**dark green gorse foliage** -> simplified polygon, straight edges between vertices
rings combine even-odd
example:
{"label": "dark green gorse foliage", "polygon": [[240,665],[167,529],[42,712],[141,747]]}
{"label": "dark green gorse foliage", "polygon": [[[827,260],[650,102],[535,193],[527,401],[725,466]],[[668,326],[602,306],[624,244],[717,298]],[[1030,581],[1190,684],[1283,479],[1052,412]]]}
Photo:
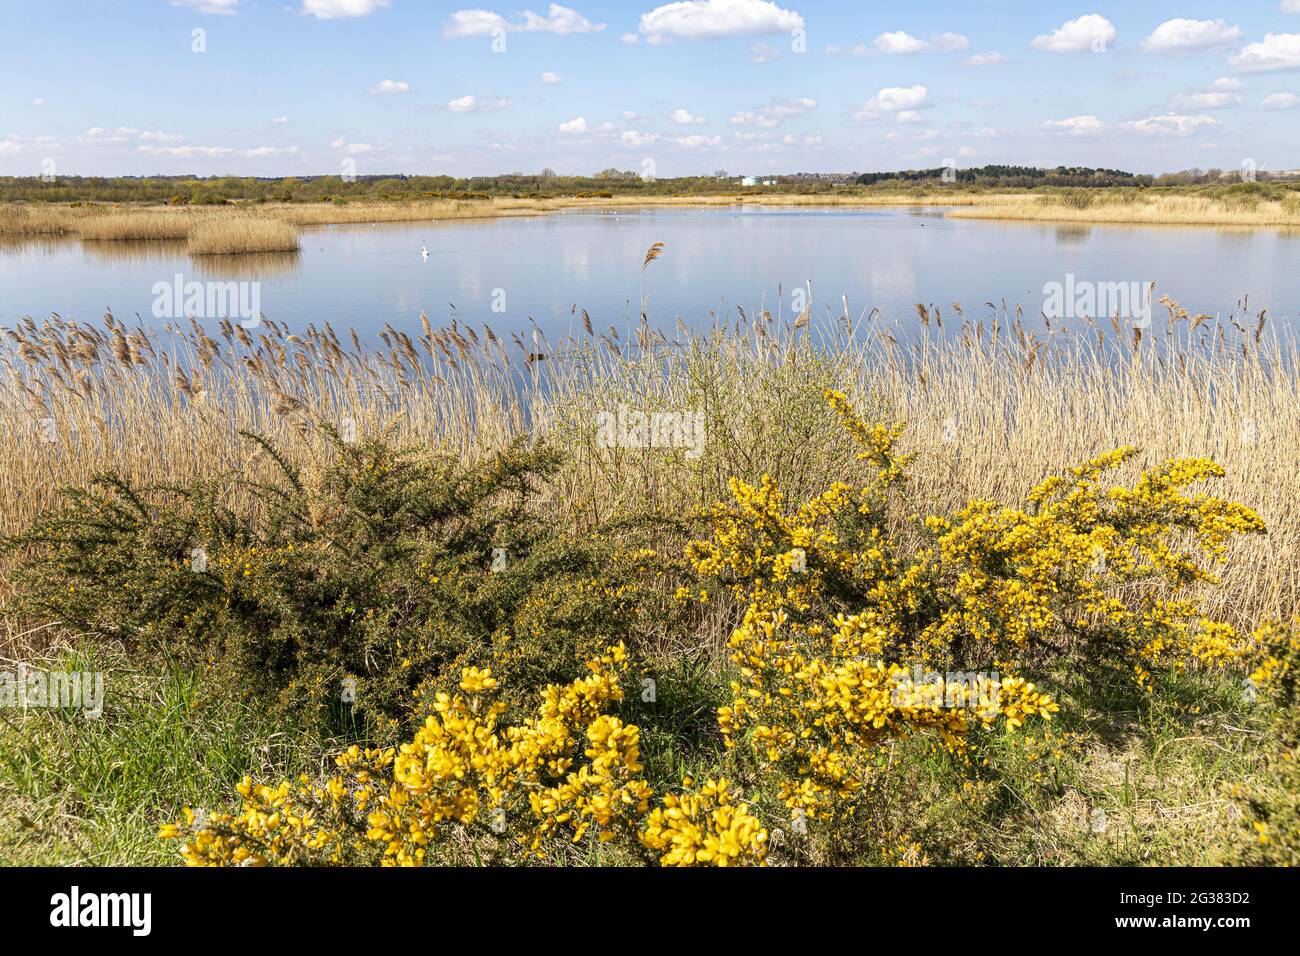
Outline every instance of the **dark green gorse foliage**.
{"label": "dark green gorse foliage", "polygon": [[250,449],[274,460],[274,480],[256,483],[238,475],[177,486],[133,487],[115,475],[100,475],[88,490],[65,490],[62,504],[5,546],[18,557],[19,612],[122,643],[132,653],[205,670],[209,691],[250,697],[330,730],[382,741],[393,740],[449,674],[466,664],[488,665],[519,689],[572,680],[591,651],[626,637],[636,608],[612,580],[615,566],[601,541],[557,533],[538,496],[559,462],[558,454],[521,443],[475,464],[392,444],[382,435],[347,444],[327,425],[327,462],[311,469],[299,468],[261,436],[246,434]]}

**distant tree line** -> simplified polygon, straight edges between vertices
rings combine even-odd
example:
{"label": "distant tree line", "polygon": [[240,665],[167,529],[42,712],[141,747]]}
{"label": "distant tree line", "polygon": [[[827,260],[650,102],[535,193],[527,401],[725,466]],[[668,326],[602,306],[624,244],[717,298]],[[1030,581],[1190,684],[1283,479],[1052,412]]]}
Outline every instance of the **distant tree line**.
{"label": "distant tree line", "polygon": [[[738,180],[717,175],[658,179],[635,172],[608,169],[590,176],[561,176],[548,169],[536,174],[515,173],[490,177],[414,176],[360,176],[346,181],[340,176],[307,176],[282,178],[163,176],[139,177],[94,177],[60,176],[48,182],[36,177],[0,177],[0,201],[63,202],[80,201],[170,203],[180,205],[218,205],[228,203],[291,202],[409,201],[424,199],[486,199],[498,197],[556,197],[583,196],[713,194],[731,189],[741,191]],[[800,184],[799,192],[829,191],[830,184]]]}
{"label": "distant tree line", "polygon": [[856,183],[863,186],[887,184],[939,184],[955,180],[958,184],[1010,188],[1032,188],[1037,186],[1084,187],[1145,186],[1154,184],[1154,177],[1115,169],[1059,166],[1054,168],[1005,165],[986,165],[978,168],[954,169],[949,167],[872,173],[865,173],[857,178]]}

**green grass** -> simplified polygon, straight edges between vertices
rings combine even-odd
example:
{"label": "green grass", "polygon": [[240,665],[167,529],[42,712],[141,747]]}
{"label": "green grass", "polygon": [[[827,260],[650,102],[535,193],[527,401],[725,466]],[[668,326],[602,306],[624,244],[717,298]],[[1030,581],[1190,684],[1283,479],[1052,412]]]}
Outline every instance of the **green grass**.
{"label": "green grass", "polygon": [[156,838],[159,824],[177,816],[182,806],[214,808],[230,806],[234,786],[246,773],[261,777],[319,771],[324,745],[270,722],[255,708],[234,704],[199,704],[197,677],[182,673],[154,674],[135,671],[123,656],[89,648],[55,655],[31,666],[57,671],[104,671],[106,707],[98,720],[73,711],[0,709],[0,865],[173,865],[180,861],[175,847]]}
{"label": "green grass", "polygon": [[913,828],[929,851],[947,854],[933,863],[1032,866],[1208,866],[1232,864],[1245,836],[1238,808],[1228,796],[1227,785],[1257,778],[1264,771],[1257,746],[1266,729],[1268,706],[1245,703],[1236,682],[1197,674],[1166,678],[1151,695],[1140,694],[1118,674],[1113,680],[1085,681],[1058,673],[1050,682],[1063,708],[1047,728],[1026,728],[1019,733],[1000,733],[986,740],[974,784],[963,789],[971,774],[920,740],[908,741],[895,764],[906,778],[899,789],[914,794],[911,811],[918,815]]}

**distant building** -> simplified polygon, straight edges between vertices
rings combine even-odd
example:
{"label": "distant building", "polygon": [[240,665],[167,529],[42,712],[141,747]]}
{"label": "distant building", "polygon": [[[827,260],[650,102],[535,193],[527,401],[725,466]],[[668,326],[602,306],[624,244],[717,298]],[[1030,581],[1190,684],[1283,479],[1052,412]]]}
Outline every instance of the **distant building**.
{"label": "distant building", "polygon": [[752,187],[758,185],[758,181],[756,177],[750,177],[749,176],[741,178],[741,185],[744,187]]}

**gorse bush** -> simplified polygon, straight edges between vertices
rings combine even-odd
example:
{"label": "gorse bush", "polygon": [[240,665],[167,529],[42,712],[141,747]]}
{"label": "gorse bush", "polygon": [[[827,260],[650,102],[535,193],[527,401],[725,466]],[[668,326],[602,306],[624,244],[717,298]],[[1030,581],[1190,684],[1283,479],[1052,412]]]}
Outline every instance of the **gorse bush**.
{"label": "gorse bush", "polygon": [[207,669],[211,688],[231,688],[337,729],[358,716],[377,739],[395,739],[421,700],[431,701],[439,686],[436,675],[455,673],[461,664],[492,664],[520,690],[570,680],[591,652],[625,636],[634,603],[610,582],[614,569],[598,540],[561,538],[539,513],[535,493],[556,465],[556,453],[517,445],[476,465],[393,446],[380,434],[350,444],[326,426],[326,461],[306,469],[291,463],[264,439],[249,434],[248,442],[273,462],[278,479],[266,482],[235,481],[248,503],[239,511],[224,503],[221,479],[180,487],[137,488],[114,476],[101,476],[90,491],[68,491],[65,504],[8,545],[25,558],[19,576],[22,611],[123,642],[128,647]]}
{"label": "gorse bush", "polygon": [[[903,425],[863,421],[843,392],[817,391],[852,442],[842,476],[788,504],[775,478],[729,481],[730,499],[699,510],[694,540],[678,537],[685,522],[660,522],[656,541],[641,539],[647,525],[610,521],[581,536],[551,516],[546,497],[557,454],[520,445],[476,463],[395,447],[384,433],[349,443],[326,427],[324,455],[311,466],[294,465],[264,438],[248,437],[276,478],[242,482],[238,510],[220,479],[180,488],[139,488],[106,476],[9,544],[23,557],[24,608],[156,654],[199,664],[210,683],[328,724],[359,714],[364,725],[327,774],[266,783],[244,778],[237,810],[193,813],[163,827],[190,865],[424,865],[469,859],[498,863],[642,862],[669,865],[759,865],[796,859],[907,864],[930,859],[906,820],[894,758],[936,760],[954,803],[989,806],[991,762],[1050,770],[1073,735],[1048,729],[1054,716],[1071,717],[1069,687],[1092,679],[1120,685],[1138,701],[1195,672],[1240,676],[1272,700],[1278,726],[1262,785],[1233,792],[1250,812],[1245,852],[1274,862],[1294,857],[1294,785],[1295,757],[1296,632],[1268,624],[1247,635],[1202,613],[1201,600],[1235,537],[1265,533],[1255,511],[1192,488],[1224,473],[1207,459],[1174,459],[1119,481],[1139,453],[1124,447],[1039,482],[1015,506],[974,499],[950,514],[925,516],[911,492]],[[727,659],[707,680],[672,685],[651,651],[652,635],[675,641],[709,618],[728,622]],[[664,677],[672,707],[639,706],[627,689],[649,672]],[[672,560],[662,536],[681,546]]]}
{"label": "gorse bush", "polygon": [[1019,674],[1056,665],[1126,668],[1140,685],[1149,684],[1154,668],[1221,667],[1246,660],[1253,642],[1226,625],[1201,619],[1195,601],[1156,600],[1149,585],[1158,579],[1176,593],[1212,576],[1203,564],[1220,560],[1230,535],[1263,533],[1263,521],[1245,506],[1183,489],[1198,481],[1223,475],[1219,466],[1204,460],[1173,461],[1144,473],[1133,487],[1102,488],[1101,474],[1136,456],[1136,449],[1123,448],[1038,484],[1019,508],[975,500],[953,517],[909,518],[905,498],[908,458],[896,450],[903,427],[861,422],[842,393],[827,391],[827,398],[875,471],[875,479],[860,488],[840,482],[788,513],[777,482],[765,476],[757,487],[733,478],[732,501],[704,510],[712,537],[691,543],[687,557],[700,577],[744,603],[744,620],[728,643],[737,672],[732,703],[718,714],[729,747],[745,746],[765,773],[779,781],[778,799],[804,823],[825,819],[832,842],[841,839],[846,820],[868,805],[886,761],[878,744],[914,730],[933,730],[946,750],[968,760],[979,737],[1000,720],[1014,730],[1028,717],[1048,717],[1060,707]]}
{"label": "gorse bush", "polygon": [[184,819],[161,829],[162,837],[186,839],[182,854],[189,865],[345,864],[422,865],[429,851],[455,827],[479,838],[478,846],[491,848],[493,859],[518,860],[534,855],[545,857],[548,842],[563,839],[566,843],[636,841],[670,865],[762,863],[767,834],[743,804],[735,804],[725,781],[707,781],[698,794],[667,795],[662,806],[648,813],[652,791],[640,775],[639,729],[604,711],[623,698],[621,679],[628,666],[625,649],[620,644],[588,664],[590,673],[566,686],[547,686],[534,716],[513,727],[499,725],[507,707],[494,698],[499,685],[488,669],[464,668],[456,695],[439,694],[435,713],[400,751],[351,748],[336,759],[337,773],[319,785],[305,779],[268,788],[246,779],[238,788],[244,802],[239,813],[198,818],[187,809]]}
{"label": "gorse bush", "polygon": [[1300,864],[1300,617],[1287,626],[1267,625],[1259,630],[1251,649],[1253,669],[1245,685],[1250,696],[1261,695],[1270,707],[1263,753],[1263,771],[1254,783],[1229,787],[1229,794],[1244,811],[1245,834],[1238,840],[1234,862],[1249,865],[1277,865],[1294,866]]}

